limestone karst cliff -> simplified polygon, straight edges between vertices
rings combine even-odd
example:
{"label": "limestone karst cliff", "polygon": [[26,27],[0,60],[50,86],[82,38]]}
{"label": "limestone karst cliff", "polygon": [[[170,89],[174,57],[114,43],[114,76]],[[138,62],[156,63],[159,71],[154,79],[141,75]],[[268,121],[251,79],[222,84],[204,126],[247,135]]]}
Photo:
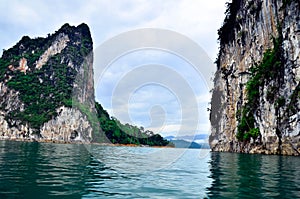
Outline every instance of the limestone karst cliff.
{"label": "limestone karst cliff", "polygon": [[16,45],[9,49],[4,51],[0,61],[0,139],[15,140],[32,140],[58,142],[103,142],[117,144],[127,144],[157,146],[163,146],[171,144],[159,135],[143,128],[127,124],[122,124],[116,117],[111,117],[103,107],[99,103],[95,101],[94,90],[93,55],[93,44],[89,28],[86,24],[82,24],[76,27],[66,24],[53,34],[48,34],[47,38],[38,38],[32,39],[25,35]]}
{"label": "limestone karst cliff", "polygon": [[220,51],[216,61],[217,69],[214,80],[214,87],[212,95],[210,121],[211,119],[212,130],[209,140],[212,151],[225,151],[236,152],[293,155],[300,155],[300,43],[300,3],[296,0],[234,0],[227,5],[226,17],[222,26],[219,30]]}
{"label": "limestone karst cliff", "polygon": [[72,140],[89,141],[92,139],[93,127],[89,115],[95,113],[93,70],[93,44],[89,28],[86,24],[82,24],[76,27],[65,24],[59,30],[45,38],[38,38],[32,39],[25,35],[14,47],[4,51],[0,61],[0,137],[9,139],[16,138],[28,138],[33,137],[48,140],[68,141]]}

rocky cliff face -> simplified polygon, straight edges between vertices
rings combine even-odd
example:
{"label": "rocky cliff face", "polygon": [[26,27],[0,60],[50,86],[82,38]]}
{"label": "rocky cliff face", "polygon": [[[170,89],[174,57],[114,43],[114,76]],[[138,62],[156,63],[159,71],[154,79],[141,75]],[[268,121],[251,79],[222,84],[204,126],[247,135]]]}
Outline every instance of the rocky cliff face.
{"label": "rocky cliff face", "polygon": [[0,60],[0,137],[8,139],[17,138],[27,138],[34,137],[39,139],[48,140],[68,141],[72,140],[89,141],[93,138],[93,115],[96,115],[94,97],[93,72],[93,44],[88,26],[84,24],[75,27],[65,24],[61,29],[46,38],[41,38],[31,39],[25,35],[14,47],[3,52],[2,58]]}
{"label": "rocky cliff face", "polygon": [[215,86],[212,94],[211,113],[210,117],[212,126],[212,132],[209,140],[212,151],[218,151],[294,155],[300,155],[300,38],[300,3],[296,0],[233,0],[228,6],[224,23],[219,32],[220,50],[217,62],[217,70],[214,81]]}

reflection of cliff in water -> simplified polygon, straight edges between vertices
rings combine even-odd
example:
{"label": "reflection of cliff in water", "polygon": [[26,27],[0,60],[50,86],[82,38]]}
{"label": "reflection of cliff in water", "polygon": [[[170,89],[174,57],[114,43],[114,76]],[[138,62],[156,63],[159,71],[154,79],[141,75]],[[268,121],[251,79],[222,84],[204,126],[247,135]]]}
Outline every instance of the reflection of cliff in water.
{"label": "reflection of cliff in water", "polygon": [[299,158],[293,157],[276,156],[256,155],[243,154],[225,153],[215,153],[211,153],[210,169],[211,173],[210,178],[213,178],[212,186],[207,189],[209,197],[214,198],[275,198],[296,198],[299,196],[300,184],[300,162]]}

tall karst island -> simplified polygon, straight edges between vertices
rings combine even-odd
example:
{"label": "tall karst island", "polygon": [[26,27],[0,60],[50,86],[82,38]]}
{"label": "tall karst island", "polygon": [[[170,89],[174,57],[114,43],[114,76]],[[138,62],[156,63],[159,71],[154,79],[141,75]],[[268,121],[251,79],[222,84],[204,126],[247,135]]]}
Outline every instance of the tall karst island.
{"label": "tall karst island", "polygon": [[114,117],[110,117],[100,104],[95,101],[94,90],[93,63],[93,44],[89,27],[85,23],[76,27],[66,24],[53,34],[49,34],[46,38],[36,38],[32,39],[25,35],[16,45],[9,49],[3,51],[3,55],[0,59],[0,139],[7,139],[28,140],[32,139],[40,141],[75,142],[107,142],[123,144],[148,145],[164,146],[170,143],[159,135],[147,130],[133,126],[128,124],[124,125]]}
{"label": "tall karst island", "polygon": [[300,36],[300,0],[234,0],[227,4],[226,17],[222,26],[219,30],[220,51],[216,61],[217,69],[214,80],[214,87],[212,95],[210,120],[212,127],[212,132],[209,140],[212,151],[223,151],[249,153],[300,155]]}

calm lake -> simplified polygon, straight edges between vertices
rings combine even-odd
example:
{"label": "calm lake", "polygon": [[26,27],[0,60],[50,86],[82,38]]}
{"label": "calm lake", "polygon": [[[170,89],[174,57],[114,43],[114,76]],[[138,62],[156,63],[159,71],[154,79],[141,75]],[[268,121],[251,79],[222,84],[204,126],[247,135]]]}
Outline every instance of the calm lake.
{"label": "calm lake", "polygon": [[0,198],[131,198],[237,198],[295,198],[300,197],[300,161],[299,157],[257,155],[222,153],[212,153],[205,149],[185,149],[126,147],[117,147],[93,145],[69,144],[33,143],[6,141],[0,141]]}

